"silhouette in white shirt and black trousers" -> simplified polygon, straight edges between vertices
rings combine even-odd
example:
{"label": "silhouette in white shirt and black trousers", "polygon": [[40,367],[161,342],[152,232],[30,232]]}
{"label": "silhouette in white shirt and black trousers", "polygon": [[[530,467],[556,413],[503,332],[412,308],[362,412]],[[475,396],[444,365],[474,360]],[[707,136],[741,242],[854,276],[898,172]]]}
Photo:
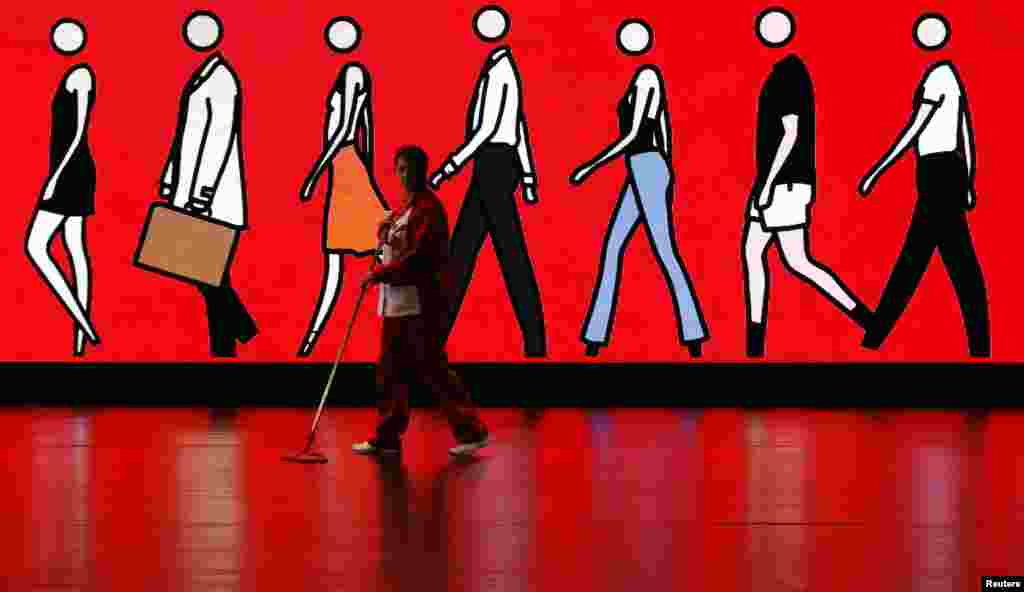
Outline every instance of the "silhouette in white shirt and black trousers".
{"label": "silhouette in white shirt and black trousers", "polygon": [[[161,182],[161,194],[172,202],[174,206],[240,229],[246,228],[245,188],[240,141],[241,91],[237,76],[220,53],[215,53],[205,60],[188,81],[182,94],[176,134]],[[206,302],[212,353],[213,357],[235,357],[237,341],[246,343],[257,334],[256,325],[231,285],[229,272],[225,272],[222,287],[196,284]],[[195,51],[209,51],[215,49],[221,38],[221,23],[214,14],[198,11],[187,20],[184,31],[186,42]]]}
{"label": "silhouette in white shirt and black trousers", "polygon": [[[445,334],[449,335],[455,322],[471,278],[478,254],[486,237],[490,234],[523,336],[526,357],[546,357],[546,339],[540,292],[528,253],[514,196],[517,186],[523,184],[524,200],[531,204],[537,201],[536,180],[526,122],[523,112],[521,81],[509,47],[500,47],[492,52],[483,67],[469,111],[466,143],[453,153],[430,181],[435,190],[442,181],[455,175],[472,158],[475,162],[472,180],[452,234],[451,253],[452,294]],[[478,36],[484,41],[497,42],[508,32],[508,16],[501,9],[491,6],[478,12],[474,21]]]}
{"label": "silhouette in white shirt and black trousers", "polygon": [[[909,302],[937,248],[948,271],[958,297],[967,335],[969,351],[972,357],[990,357],[990,332],[986,290],[981,268],[972,243],[965,213],[977,205],[974,184],[976,164],[974,139],[967,99],[959,74],[952,62],[944,61],[932,65],[927,71],[917,90],[913,117],[896,142],[860,183],[861,196],[867,196],[880,176],[914,143],[918,155],[916,180],[919,197],[914,210],[905,243],[880,300],[874,322],[865,333],[863,347],[879,349]],[[934,51],[946,46],[949,35],[949,23],[938,14],[925,14],[915,24],[915,40],[921,49]]]}

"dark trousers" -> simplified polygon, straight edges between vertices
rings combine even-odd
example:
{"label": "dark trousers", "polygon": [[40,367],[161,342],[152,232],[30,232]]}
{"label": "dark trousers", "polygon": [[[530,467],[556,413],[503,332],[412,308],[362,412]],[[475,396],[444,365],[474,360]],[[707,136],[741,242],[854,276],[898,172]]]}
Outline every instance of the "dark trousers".
{"label": "dark trousers", "polygon": [[216,287],[200,284],[198,288],[206,303],[211,349],[213,356],[232,356],[236,354],[236,340],[246,341],[256,333],[255,323],[231,286],[229,274],[226,274],[222,286]]}
{"label": "dark trousers", "polygon": [[539,289],[528,253],[515,200],[515,193],[521,179],[521,171],[516,150],[509,146],[485,145],[476,153],[473,173],[469,188],[453,231],[450,248],[451,298],[445,334],[447,339],[456,320],[470,282],[479,252],[487,235],[491,236],[498,260],[523,337],[526,356],[543,357],[546,353],[545,327]]}
{"label": "dark trousers", "polygon": [[380,445],[398,445],[409,424],[409,390],[415,385],[425,385],[438,400],[457,441],[462,442],[474,442],[487,435],[487,431],[479,419],[467,389],[456,373],[449,366],[437,323],[428,323],[421,315],[407,317],[385,317],[383,321],[380,357],[376,369],[376,383],[381,396],[378,406],[380,418],[376,431],[376,439]]}
{"label": "dark trousers", "polygon": [[866,333],[864,344],[869,347],[879,347],[905,309],[921,279],[935,250],[938,250],[953,283],[959,302],[967,334],[969,350],[973,356],[988,356],[990,352],[989,320],[986,291],[980,265],[973,247],[966,218],[967,193],[969,181],[965,162],[955,152],[920,157],[917,170],[917,182],[919,194],[906,240],[877,308],[873,325]]}

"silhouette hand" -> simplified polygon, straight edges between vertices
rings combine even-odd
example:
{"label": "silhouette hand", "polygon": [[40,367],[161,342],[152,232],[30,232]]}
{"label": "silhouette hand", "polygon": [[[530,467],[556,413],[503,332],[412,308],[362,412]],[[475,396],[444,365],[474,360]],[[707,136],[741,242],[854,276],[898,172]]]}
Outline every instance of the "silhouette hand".
{"label": "silhouette hand", "polygon": [[41,199],[44,201],[48,200],[52,198],[55,192],[55,183],[52,179],[47,181],[46,185],[45,185]]}
{"label": "silhouette hand", "polygon": [[304,184],[300,193],[300,202],[306,202],[310,200],[312,196],[313,190],[313,185],[308,178],[304,183]]}
{"label": "silhouette hand", "polygon": [[867,174],[861,182],[859,186],[859,192],[862,197],[867,197],[873,188],[876,181],[876,177],[875,177],[873,172]]}
{"label": "silhouette hand", "polygon": [[765,184],[760,193],[757,202],[757,209],[764,209],[768,207],[771,203],[772,192],[771,191],[771,184]]}
{"label": "silhouette hand", "polygon": [[579,185],[590,175],[590,171],[589,167],[585,166],[581,166],[574,171],[570,179],[570,183],[574,185]]}
{"label": "silhouette hand", "polygon": [[444,175],[442,170],[437,170],[431,178],[430,183],[431,187],[436,191],[444,180]]}

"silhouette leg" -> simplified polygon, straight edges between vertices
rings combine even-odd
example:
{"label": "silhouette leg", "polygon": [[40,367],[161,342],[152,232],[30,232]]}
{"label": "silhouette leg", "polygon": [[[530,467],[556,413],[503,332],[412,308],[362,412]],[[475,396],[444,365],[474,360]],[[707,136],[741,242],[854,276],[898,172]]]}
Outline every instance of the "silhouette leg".
{"label": "silhouette leg", "polygon": [[960,211],[950,214],[944,225],[938,245],[939,251],[953,283],[959,302],[967,334],[970,354],[975,357],[988,357],[991,353],[989,320],[986,289],[979,261],[973,246],[964,212]]}
{"label": "silhouette leg", "polygon": [[598,275],[598,282],[595,287],[583,331],[582,340],[589,345],[597,344],[606,345],[610,336],[610,328],[614,318],[624,251],[639,224],[639,207],[635,193],[627,180],[622,191],[605,236]]}
{"label": "silhouette leg", "polygon": [[64,223],[65,217],[61,215],[39,210],[30,228],[26,246],[27,254],[34,265],[60,300],[64,307],[93,343],[99,343],[98,338],[82,306],[72,293],[71,289],[60,270],[49,254],[49,246],[55,233]]}
{"label": "silhouette leg", "polygon": [[866,331],[863,346],[872,349],[878,349],[891,331],[899,317],[906,308],[924,273],[937,245],[936,230],[929,215],[919,203],[914,212],[906,240],[881,297],[872,326]]}

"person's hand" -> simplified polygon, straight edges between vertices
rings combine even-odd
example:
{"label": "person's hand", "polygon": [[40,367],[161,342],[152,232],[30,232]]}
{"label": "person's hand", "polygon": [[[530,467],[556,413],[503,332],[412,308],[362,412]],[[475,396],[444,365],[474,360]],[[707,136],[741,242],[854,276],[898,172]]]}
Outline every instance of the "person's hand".
{"label": "person's hand", "polygon": [[759,194],[756,204],[757,209],[765,209],[771,204],[772,196],[772,185],[767,183],[762,188]]}
{"label": "person's hand", "polygon": [[304,182],[302,188],[300,192],[300,202],[306,202],[311,199],[314,188],[314,184],[311,179],[307,178]]}
{"label": "person's hand", "polygon": [[537,194],[536,188],[533,186],[525,186],[523,191],[523,195],[525,203],[532,205],[536,204],[539,198]]}
{"label": "person's hand", "polygon": [[441,183],[451,177],[456,173],[456,169],[454,165],[451,161],[447,161],[442,168],[437,170],[432,177],[430,183],[433,189],[438,189]]}
{"label": "person's hand", "polygon": [[972,188],[968,188],[967,197],[967,206],[966,208],[968,211],[973,210],[976,205],[977,200],[976,199],[975,190]]}
{"label": "person's hand", "polygon": [[193,196],[186,202],[186,208],[196,214],[208,214],[212,206],[212,198],[207,197],[210,193],[207,188],[202,188],[200,192],[200,196]]}
{"label": "person's hand", "polygon": [[870,193],[877,180],[877,178],[873,170],[862,179],[858,188],[859,194],[863,197],[867,197]]}
{"label": "person's hand", "polygon": [[46,201],[52,198],[55,192],[56,183],[54,179],[49,179],[44,187],[41,199],[42,201]]}
{"label": "person's hand", "polygon": [[591,174],[591,170],[588,166],[584,165],[576,169],[573,173],[570,179],[570,183],[573,185],[579,185]]}

